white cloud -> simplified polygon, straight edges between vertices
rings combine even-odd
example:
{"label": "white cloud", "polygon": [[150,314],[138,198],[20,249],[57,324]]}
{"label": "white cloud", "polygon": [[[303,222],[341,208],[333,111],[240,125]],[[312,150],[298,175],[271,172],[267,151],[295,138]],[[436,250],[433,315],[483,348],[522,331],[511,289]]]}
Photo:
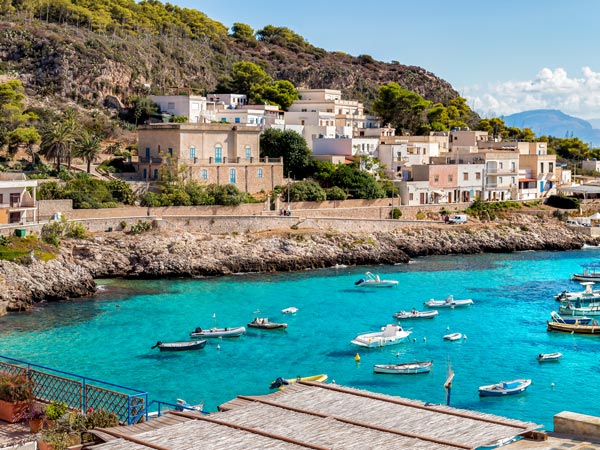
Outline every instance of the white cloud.
{"label": "white cloud", "polygon": [[570,78],[565,69],[559,67],[555,69],[542,68],[533,80],[517,81],[509,81],[492,84],[486,86],[478,85],[462,89],[463,96],[468,100],[469,105],[481,115],[487,117],[512,114],[518,112],[535,109],[558,109],[568,114],[585,119],[600,117],[600,74],[585,66],[581,70],[582,76]]}

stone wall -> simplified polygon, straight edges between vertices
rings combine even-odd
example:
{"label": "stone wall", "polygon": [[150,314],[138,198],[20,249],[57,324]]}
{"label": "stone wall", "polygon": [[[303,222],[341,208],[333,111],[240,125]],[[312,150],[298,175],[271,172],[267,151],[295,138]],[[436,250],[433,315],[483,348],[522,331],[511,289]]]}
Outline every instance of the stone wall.
{"label": "stone wall", "polygon": [[38,207],[39,221],[46,221],[50,219],[55,213],[59,212],[67,217],[71,216],[73,210],[72,203],[72,199],[65,199],[61,200],[39,200],[37,203]]}
{"label": "stone wall", "polygon": [[554,416],[554,432],[573,436],[600,439],[600,418],[598,417],[581,414],[567,411],[564,411]]}

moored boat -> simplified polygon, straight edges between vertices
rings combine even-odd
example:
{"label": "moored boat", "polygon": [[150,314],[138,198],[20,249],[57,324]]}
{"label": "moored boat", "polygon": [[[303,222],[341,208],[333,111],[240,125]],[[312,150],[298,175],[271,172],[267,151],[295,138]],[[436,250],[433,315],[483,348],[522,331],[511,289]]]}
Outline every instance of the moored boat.
{"label": "moored boat", "polygon": [[366,272],[364,277],[355,282],[356,287],[382,288],[387,287],[393,287],[398,285],[398,280],[386,280],[380,279],[379,275],[375,275],[370,272]]}
{"label": "moored boat", "polygon": [[205,347],[207,342],[206,340],[195,340],[191,341],[167,342],[158,341],[155,345],[151,347],[153,349],[158,347],[160,351],[181,351],[196,350],[201,349]]}
{"label": "moored boat", "polygon": [[571,280],[578,281],[583,281],[600,282],[600,262],[593,262],[595,263],[581,264],[584,269],[582,273],[577,273],[572,275]]}
{"label": "moored boat", "polygon": [[554,311],[551,312],[551,317],[555,322],[562,323],[571,324],[584,325],[588,325],[594,320],[590,317],[580,316],[577,315],[568,317],[564,317],[560,315]]}
{"label": "moored boat", "polygon": [[555,294],[555,299],[562,302],[565,301],[580,301],[591,302],[596,301],[600,302],[600,290],[593,290],[594,282],[581,282],[580,284],[585,287],[583,291],[568,291],[566,290],[556,295]]}
{"label": "moored boat", "polygon": [[424,311],[419,311],[415,309],[410,310],[412,311],[399,311],[392,316],[397,319],[431,319],[438,315],[438,310]]}
{"label": "moored boat", "polygon": [[525,391],[531,384],[532,380],[530,379],[516,379],[509,381],[505,381],[490,385],[484,386],[479,386],[479,396],[485,397],[490,396],[500,396],[513,395],[518,394]]}
{"label": "moored boat", "polygon": [[473,304],[473,299],[464,299],[458,300],[454,299],[453,295],[449,295],[446,299],[440,300],[431,299],[423,304],[426,306],[432,308],[451,308],[464,306],[468,306]]}
{"label": "moored boat", "polygon": [[443,336],[443,339],[446,340],[453,341],[462,339],[463,337],[462,333],[461,333],[455,332],[457,333],[451,333]]}
{"label": "moored boat", "polygon": [[359,335],[351,341],[352,344],[368,348],[373,348],[394,345],[402,343],[412,332],[404,330],[400,325],[394,324],[388,324],[379,331]]}
{"label": "moored boat", "polygon": [[547,331],[556,331],[569,333],[576,334],[591,334],[595,335],[600,334],[600,326],[597,320],[593,320],[590,325],[584,325],[572,324],[560,323],[552,321],[547,322]]}
{"label": "moored boat", "polygon": [[386,374],[415,374],[430,373],[433,363],[432,361],[423,361],[421,362],[415,362],[395,364],[376,364],[373,368],[375,373]]}
{"label": "moored boat", "polygon": [[297,383],[299,381],[325,382],[328,378],[327,374],[318,374],[313,376],[301,377],[299,376],[295,378],[286,379],[282,377],[279,377],[270,384],[270,389],[274,389],[278,388],[280,390],[285,388],[286,386]]}
{"label": "moored boat", "polygon": [[267,329],[283,329],[288,327],[287,323],[280,323],[270,322],[268,318],[260,318],[256,317],[253,321],[247,324],[247,326],[252,328]]}
{"label": "moored boat", "polygon": [[537,355],[537,360],[540,362],[550,362],[559,361],[559,359],[563,357],[562,353],[558,352],[553,352],[555,353],[541,353]]}
{"label": "moored boat", "polygon": [[198,327],[190,333],[190,337],[195,338],[208,338],[231,337],[238,337],[244,334],[246,331],[245,327],[241,326],[240,327],[226,328],[219,328],[203,329]]}
{"label": "moored boat", "polygon": [[581,301],[577,300],[569,301],[564,301],[560,304],[559,309],[560,314],[564,316],[577,316],[581,317],[590,316],[600,316],[600,301],[582,303]]}
{"label": "moored boat", "polygon": [[280,311],[284,314],[295,314],[298,310],[298,308],[292,306],[292,307],[285,308]]}

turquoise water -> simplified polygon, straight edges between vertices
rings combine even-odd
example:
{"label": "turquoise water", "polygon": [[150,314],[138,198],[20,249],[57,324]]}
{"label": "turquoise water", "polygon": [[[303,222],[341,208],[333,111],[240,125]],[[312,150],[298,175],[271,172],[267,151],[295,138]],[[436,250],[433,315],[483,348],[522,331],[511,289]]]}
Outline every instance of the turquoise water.
{"label": "turquoise water", "polygon": [[[148,391],[151,398],[172,402],[181,397],[193,404],[204,400],[207,410],[214,411],[218,405],[239,395],[268,394],[270,382],[278,376],[291,377],[327,373],[336,383],[436,403],[446,403],[444,384],[449,364],[455,372],[451,401],[452,406],[477,410],[540,423],[552,430],[552,415],[564,410],[600,415],[600,404],[595,401],[595,389],[600,384],[599,337],[547,333],[545,323],[557,305],[552,296],[566,288],[577,289],[578,285],[567,280],[570,274],[581,269],[580,264],[600,257],[599,248],[570,252],[529,252],[506,255],[480,255],[421,258],[408,265],[341,268],[297,273],[240,275],[206,280],[102,281],[102,289],[96,298],[47,305],[32,313],[0,317],[0,354]],[[473,298],[474,306],[441,311],[434,320],[406,321],[402,325],[413,330],[410,341],[397,346],[368,350],[353,346],[349,341],[362,332],[374,331],[387,323],[393,323],[392,314],[400,309],[423,308],[422,303],[431,298],[443,298],[452,293],[455,298]],[[290,323],[286,331],[249,330],[245,337],[210,341],[204,350],[169,355],[149,348],[157,341],[187,340],[188,332],[197,327],[229,327],[247,324],[256,315]],[[478,398],[478,386],[516,378],[531,378],[534,384],[522,395],[504,398]],[[427,375],[397,376],[373,374],[372,364],[433,359],[434,369]],[[353,284],[367,270],[399,281],[399,288],[363,291]],[[565,354],[561,362],[540,364],[536,359],[537,353],[557,351]],[[468,339],[455,342],[443,341],[442,335],[461,331]],[[280,310],[293,305],[299,309],[296,315],[282,315]],[[358,350],[362,361],[353,359]]]}

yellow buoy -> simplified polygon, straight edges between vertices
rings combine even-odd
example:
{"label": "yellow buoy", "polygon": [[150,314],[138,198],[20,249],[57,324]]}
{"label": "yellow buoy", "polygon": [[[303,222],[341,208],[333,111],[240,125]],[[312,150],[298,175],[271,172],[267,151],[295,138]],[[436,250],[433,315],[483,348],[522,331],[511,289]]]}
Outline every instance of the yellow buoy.
{"label": "yellow buoy", "polygon": [[358,353],[356,353],[355,358],[354,358],[356,362],[360,362],[360,357]]}

